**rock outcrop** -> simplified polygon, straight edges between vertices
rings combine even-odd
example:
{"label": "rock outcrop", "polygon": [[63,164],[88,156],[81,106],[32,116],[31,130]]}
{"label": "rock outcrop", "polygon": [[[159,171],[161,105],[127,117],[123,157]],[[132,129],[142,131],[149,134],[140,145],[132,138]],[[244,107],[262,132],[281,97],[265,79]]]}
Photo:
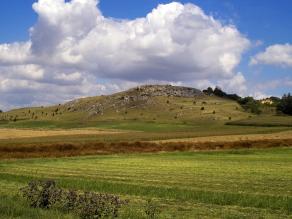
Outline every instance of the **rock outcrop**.
{"label": "rock outcrop", "polygon": [[69,111],[84,111],[89,112],[90,116],[98,115],[102,115],[109,110],[113,110],[117,112],[127,109],[131,108],[146,107],[150,104],[155,104],[152,97],[162,96],[169,97],[178,97],[191,98],[205,95],[200,90],[193,88],[178,86],[164,85],[145,85],[130,89],[126,91],[107,96],[103,96],[103,98],[97,99],[92,98],[85,102],[84,99],[76,100],[66,103],[65,105]]}
{"label": "rock outcrop", "polygon": [[138,93],[139,95],[144,96],[167,96],[186,97],[191,97],[200,96],[204,94],[199,90],[194,88],[178,86],[166,85],[145,85],[139,87],[128,90],[129,94],[130,93],[134,91]]}

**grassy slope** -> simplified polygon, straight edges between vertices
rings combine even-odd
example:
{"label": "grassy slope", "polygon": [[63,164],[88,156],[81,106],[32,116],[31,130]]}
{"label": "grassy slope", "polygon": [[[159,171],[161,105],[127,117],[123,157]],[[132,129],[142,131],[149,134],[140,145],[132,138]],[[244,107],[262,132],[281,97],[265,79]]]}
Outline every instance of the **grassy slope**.
{"label": "grassy slope", "polygon": [[[226,122],[232,125],[259,126],[280,126],[287,127],[292,126],[292,117],[284,116],[275,116],[270,112],[266,112],[260,116],[253,115],[243,111],[241,107],[236,102],[216,97],[202,96],[194,98],[162,97],[152,97],[152,103],[146,106],[148,107],[138,105],[141,103],[132,103],[126,107],[116,109],[110,108],[106,110],[103,115],[90,116],[90,113],[84,110],[85,106],[92,106],[99,102],[104,102],[108,96],[100,96],[81,99],[75,106],[78,110],[74,112],[70,112],[67,105],[60,105],[48,107],[42,107],[19,109],[0,114],[0,128],[40,128],[45,129],[66,128],[64,129],[93,127],[111,129],[117,129],[141,131],[152,132],[195,132],[207,130],[219,130],[222,132],[236,128],[224,126]],[[206,109],[201,110],[202,106]],[[16,122],[13,121],[16,116]]]}
{"label": "grassy slope", "polygon": [[[116,110],[112,109],[106,110],[104,114],[90,117],[88,113],[81,110],[77,112],[69,112],[64,105],[44,108],[31,108],[14,110],[0,115],[0,117],[13,120],[17,115],[17,121],[1,122],[0,127],[39,128],[67,128],[90,127],[113,128],[118,128],[136,130],[146,130],[155,126],[162,126],[162,129],[169,130],[179,127],[184,127],[201,125],[206,123],[213,124],[223,124],[228,121],[230,116],[232,120],[248,118],[249,114],[243,112],[239,105],[235,102],[219,98],[204,96],[206,97],[188,98],[166,97],[154,97],[152,103],[145,108],[141,107],[132,107]],[[98,99],[91,98],[89,103],[93,104],[100,101],[101,97],[95,97]],[[79,103],[80,107],[84,104],[84,100]],[[200,110],[203,106],[206,110]],[[59,109],[56,115],[56,109]]]}
{"label": "grassy slope", "polygon": [[257,116],[250,118],[245,119],[236,121],[229,122],[227,123],[231,125],[248,126],[257,126],[276,127],[284,126],[287,127],[292,127],[292,116],[279,116],[275,115],[263,114],[264,115]]}
{"label": "grassy slope", "polygon": [[[143,218],[141,207],[147,198],[156,198],[163,210],[161,218],[291,218],[292,208],[292,149],[270,149],[268,150],[248,150],[201,153],[176,153],[125,155],[82,157],[55,159],[42,159],[22,160],[0,161],[0,218],[18,217],[25,218],[46,218],[65,218],[62,214],[55,211],[45,211],[30,209],[17,194],[17,189],[30,180],[37,178],[55,178],[62,187],[119,194],[132,200],[129,209],[122,215],[133,215],[129,218]],[[72,218],[71,214],[65,217]]]}

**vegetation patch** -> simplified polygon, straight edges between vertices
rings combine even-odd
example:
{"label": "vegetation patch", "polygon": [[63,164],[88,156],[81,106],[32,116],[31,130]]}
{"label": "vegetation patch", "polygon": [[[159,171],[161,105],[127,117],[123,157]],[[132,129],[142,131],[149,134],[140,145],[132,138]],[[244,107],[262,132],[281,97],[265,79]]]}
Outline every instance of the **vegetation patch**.
{"label": "vegetation patch", "polygon": [[292,139],[269,139],[249,140],[227,141],[208,142],[176,141],[154,142],[143,142],[139,141],[133,142],[113,142],[109,143],[105,142],[85,143],[75,143],[53,144],[32,145],[34,144],[11,146],[0,146],[0,159],[17,158],[24,158],[49,157],[68,157],[84,155],[110,154],[133,153],[143,153],[166,152],[170,152],[179,151],[183,152],[187,151],[210,150],[219,150],[249,148],[264,148],[281,147],[285,146],[288,147],[292,145]]}
{"label": "vegetation patch", "polygon": [[72,212],[78,215],[81,219],[100,218],[114,218],[118,217],[120,208],[129,202],[126,200],[121,200],[118,196],[106,194],[101,194],[90,192],[81,193],[73,190],[67,191],[61,188],[57,187],[56,182],[52,180],[38,180],[29,182],[27,186],[20,189],[23,196],[28,202],[31,207],[36,208],[41,208],[48,209],[55,208],[61,210],[65,212]]}

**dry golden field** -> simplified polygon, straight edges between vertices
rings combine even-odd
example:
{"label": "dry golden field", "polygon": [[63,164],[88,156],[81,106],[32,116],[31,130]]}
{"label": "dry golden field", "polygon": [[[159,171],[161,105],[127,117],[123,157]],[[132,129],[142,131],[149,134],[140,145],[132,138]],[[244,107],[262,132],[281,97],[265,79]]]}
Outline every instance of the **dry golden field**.
{"label": "dry golden field", "polygon": [[109,130],[91,129],[70,129],[66,130],[62,129],[58,130],[46,130],[26,129],[0,129],[0,139],[15,139],[22,138],[43,137],[63,136],[78,135],[106,135],[122,133],[122,131]]}
{"label": "dry golden field", "polygon": [[275,140],[292,139],[292,131],[290,130],[288,131],[283,131],[274,133],[260,134],[251,134],[231,135],[216,136],[198,137],[193,138],[173,139],[156,141],[154,141],[159,143],[176,142],[189,142],[198,143],[219,142],[227,142],[248,141],[252,141],[271,140]]}

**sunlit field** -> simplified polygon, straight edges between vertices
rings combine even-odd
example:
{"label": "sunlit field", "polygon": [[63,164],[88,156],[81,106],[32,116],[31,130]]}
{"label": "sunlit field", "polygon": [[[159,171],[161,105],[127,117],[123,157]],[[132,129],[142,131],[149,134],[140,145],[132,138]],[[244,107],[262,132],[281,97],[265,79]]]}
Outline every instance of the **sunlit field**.
{"label": "sunlit field", "polygon": [[[0,161],[0,175],[1,195],[0,210],[1,218],[65,218],[62,212],[55,210],[31,209],[19,194],[18,189],[33,179],[55,179],[60,186],[67,189],[76,189],[84,191],[93,191],[117,194],[130,200],[129,205],[121,209],[120,218],[147,218],[142,210],[146,200],[150,198],[154,199],[162,210],[158,218],[292,218],[292,152],[291,148],[258,150],[254,149],[218,152],[194,152],[118,155],[96,156],[53,159],[4,160]],[[67,218],[76,217],[68,213]]]}

